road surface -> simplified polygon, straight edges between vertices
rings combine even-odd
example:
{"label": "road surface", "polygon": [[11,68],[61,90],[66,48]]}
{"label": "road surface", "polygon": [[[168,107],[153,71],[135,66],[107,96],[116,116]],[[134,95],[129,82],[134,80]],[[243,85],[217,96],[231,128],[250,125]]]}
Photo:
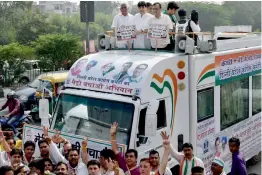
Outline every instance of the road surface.
{"label": "road surface", "polygon": [[258,162],[258,163],[254,165],[247,168],[248,172],[248,174],[253,173],[258,174],[256,175],[261,175],[262,174],[261,171],[261,162]]}

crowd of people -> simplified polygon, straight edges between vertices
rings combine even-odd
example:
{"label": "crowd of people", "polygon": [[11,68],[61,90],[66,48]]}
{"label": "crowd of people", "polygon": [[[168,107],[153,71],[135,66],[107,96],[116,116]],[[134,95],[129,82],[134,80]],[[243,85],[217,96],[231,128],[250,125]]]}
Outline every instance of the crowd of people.
{"label": "crowd of people", "polygon": [[[177,160],[180,166],[179,175],[205,175],[206,171],[202,160],[193,155],[194,150],[191,143],[184,143],[183,148],[183,152],[178,152],[170,143],[169,135],[165,132],[161,133],[162,139],[162,143],[164,150],[161,161],[159,152],[156,150],[151,150],[148,157],[142,158],[139,163],[137,162],[138,158],[138,152],[134,149],[128,149],[123,157],[122,153],[118,149],[116,138],[118,124],[114,122],[111,127],[110,131],[111,145],[111,149],[106,148],[101,151],[99,156],[99,160],[88,160],[88,138],[83,139],[80,149],[75,148],[72,144],[61,136],[58,130],[55,135],[51,137],[48,134],[48,128],[43,127],[43,139],[38,141],[37,145],[36,145],[34,141],[26,141],[23,146],[23,151],[22,149],[21,140],[16,141],[10,134],[6,135],[3,131],[0,130],[0,142],[2,146],[2,150],[0,156],[0,174],[3,175],[86,175],[172,175],[171,170],[167,167],[169,155]],[[231,175],[247,175],[245,161],[239,152],[240,144],[239,139],[235,138],[231,138],[229,141],[229,148],[232,153],[232,166]],[[215,157],[212,163],[211,170],[213,175],[226,175],[223,169],[225,164],[221,158]],[[34,157],[36,146],[39,147],[40,157]],[[57,144],[62,144],[62,149],[58,148]]]}
{"label": "crowd of people", "polygon": [[[187,13],[185,9],[179,9],[177,2],[169,2],[166,10],[163,10],[161,3],[157,2],[153,4],[144,1],[140,1],[137,5],[139,13],[135,14],[134,16],[128,13],[128,6],[125,2],[120,5],[120,10],[121,12],[114,17],[112,25],[112,29],[117,33],[118,28],[125,26],[135,26],[136,30],[136,37],[132,43],[134,48],[147,49],[156,48],[162,50],[174,50],[175,44],[175,37],[180,33],[188,33],[188,36],[194,39],[196,44],[197,37],[197,33],[201,31],[199,24],[198,13],[196,10],[193,10],[189,18],[187,17]],[[147,33],[149,32],[152,25],[159,25],[166,26],[165,30],[167,35],[161,34],[164,36],[161,40],[157,40],[153,38],[148,39]],[[127,41],[117,41],[117,48],[123,48],[128,47]],[[179,21],[175,15],[178,10]]]}

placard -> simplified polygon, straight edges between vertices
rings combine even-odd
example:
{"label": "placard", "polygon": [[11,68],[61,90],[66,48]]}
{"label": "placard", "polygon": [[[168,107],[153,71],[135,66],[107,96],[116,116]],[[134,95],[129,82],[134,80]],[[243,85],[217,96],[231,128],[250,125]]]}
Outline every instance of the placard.
{"label": "placard", "polygon": [[130,40],[134,40],[136,37],[136,29],[135,25],[131,25],[127,26],[123,26],[116,28],[116,35],[117,41]]}
{"label": "placard", "polygon": [[166,25],[154,24],[150,24],[148,31],[148,38],[151,39],[162,39],[162,40],[167,38],[168,36],[168,26]]}
{"label": "placard", "polygon": [[[30,140],[36,143],[36,147],[34,156],[37,158],[40,157],[40,153],[38,145],[38,141],[42,139],[43,139],[43,133],[42,128],[37,126],[25,124],[23,130],[23,146],[26,141]],[[106,149],[111,149],[111,144],[109,141],[105,141],[91,138],[88,138],[88,155],[89,155],[88,159],[91,160],[95,159],[98,160],[100,156],[100,153],[103,149],[108,148]],[[81,144],[85,137],[85,136],[74,135],[72,134],[61,132],[60,136],[61,134],[64,138],[72,143],[73,147],[79,150],[81,150]],[[122,144],[118,144],[118,149],[124,156],[124,154],[126,150],[126,145]],[[51,137],[57,133],[53,130],[49,130],[48,133],[49,137]],[[58,148],[62,148],[63,144],[57,144]]]}

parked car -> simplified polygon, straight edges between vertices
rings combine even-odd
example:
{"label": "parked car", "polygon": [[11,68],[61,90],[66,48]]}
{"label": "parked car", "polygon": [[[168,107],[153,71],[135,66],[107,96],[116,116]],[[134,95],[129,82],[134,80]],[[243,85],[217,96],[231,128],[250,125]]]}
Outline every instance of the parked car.
{"label": "parked car", "polygon": [[39,75],[40,75],[41,71],[38,65],[39,61],[40,60],[25,60],[23,64],[24,68],[25,68],[25,72],[23,72],[19,79],[19,83],[26,84],[33,80]]}

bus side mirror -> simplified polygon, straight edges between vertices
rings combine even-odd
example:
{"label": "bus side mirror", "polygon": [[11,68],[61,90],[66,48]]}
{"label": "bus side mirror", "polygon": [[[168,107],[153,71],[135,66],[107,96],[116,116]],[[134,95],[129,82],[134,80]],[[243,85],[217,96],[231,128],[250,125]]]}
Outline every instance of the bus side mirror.
{"label": "bus side mirror", "polygon": [[145,123],[145,136],[156,136],[157,126],[157,114],[156,114],[159,107],[159,101],[154,99],[155,100],[151,100],[148,106],[146,114]]}
{"label": "bus side mirror", "polygon": [[48,127],[50,126],[49,119],[50,115],[49,114],[49,103],[48,99],[40,99],[39,102],[39,117],[41,120],[41,126],[45,126]]}

